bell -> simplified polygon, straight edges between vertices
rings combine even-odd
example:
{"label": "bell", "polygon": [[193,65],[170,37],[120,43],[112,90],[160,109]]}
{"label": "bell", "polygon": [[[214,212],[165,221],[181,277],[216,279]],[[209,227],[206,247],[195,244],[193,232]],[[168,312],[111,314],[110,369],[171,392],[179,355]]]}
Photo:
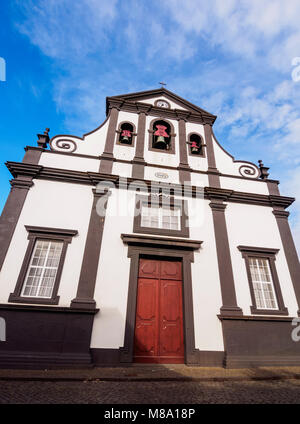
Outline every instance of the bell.
{"label": "bell", "polygon": [[191,152],[194,154],[198,154],[199,152],[199,147],[196,142],[192,142],[191,147]]}
{"label": "bell", "polygon": [[158,136],[156,141],[154,143],[153,147],[159,149],[165,149],[163,150],[167,149],[168,146],[166,140],[165,142],[165,137],[161,136]]}
{"label": "bell", "polygon": [[125,136],[122,137],[121,142],[124,143],[129,144],[130,142],[129,137],[125,135]]}

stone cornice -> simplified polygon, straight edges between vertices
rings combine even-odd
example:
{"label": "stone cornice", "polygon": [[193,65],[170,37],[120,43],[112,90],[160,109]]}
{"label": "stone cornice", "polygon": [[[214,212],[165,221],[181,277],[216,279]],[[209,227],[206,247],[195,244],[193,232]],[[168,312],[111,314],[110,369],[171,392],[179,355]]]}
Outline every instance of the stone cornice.
{"label": "stone cornice", "polygon": [[276,210],[276,209],[272,212],[276,218],[288,219],[286,218],[288,218],[290,213],[288,211],[282,210]]}
{"label": "stone cornice", "polygon": [[6,165],[9,170],[14,178],[16,178],[19,176],[23,176],[35,178],[43,168],[42,166],[31,164],[16,162],[6,162]]}
{"label": "stone cornice", "polygon": [[136,187],[140,187],[138,181],[142,181],[148,189],[155,186],[159,187],[161,191],[169,191],[179,193],[186,197],[195,197],[201,195],[214,202],[217,201],[222,202],[222,201],[274,207],[274,197],[282,208],[286,208],[292,204],[295,199],[291,197],[267,195],[243,192],[219,188],[209,187],[205,187],[187,186],[183,188],[181,184],[174,184],[164,183],[147,180],[137,180],[131,177],[126,178],[115,175],[92,172],[86,172],[46,167],[15,162],[7,162],[6,165],[14,177],[19,177],[21,176],[49,180],[96,186],[100,181],[110,181],[115,184],[117,188],[127,188],[130,183],[131,189],[134,189],[134,182],[137,182]]}
{"label": "stone cornice", "polygon": [[149,236],[134,234],[121,234],[121,238],[124,243],[129,245],[148,246],[158,248],[162,248],[164,247],[174,249],[199,250],[203,241],[193,240],[185,240],[172,237]]}
{"label": "stone cornice", "polygon": [[287,200],[288,202],[289,197],[282,196],[278,195],[270,195],[270,200],[274,208],[275,207],[281,207],[285,208],[286,202]]}

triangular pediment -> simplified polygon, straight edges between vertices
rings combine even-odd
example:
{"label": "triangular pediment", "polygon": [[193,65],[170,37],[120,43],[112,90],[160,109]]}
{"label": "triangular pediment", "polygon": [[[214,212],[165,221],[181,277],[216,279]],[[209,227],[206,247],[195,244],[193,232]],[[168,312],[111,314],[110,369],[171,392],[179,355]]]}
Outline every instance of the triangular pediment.
{"label": "triangular pediment", "polygon": [[176,94],[164,88],[157,89],[120,95],[109,97],[109,99],[116,99],[133,102],[133,103],[137,102],[157,106],[157,101],[164,100],[169,103],[170,109],[175,109],[184,110],[190,112],[194,114],[199,114],[209,116],[215,120],[216,116],[197,106],[182,98]]}

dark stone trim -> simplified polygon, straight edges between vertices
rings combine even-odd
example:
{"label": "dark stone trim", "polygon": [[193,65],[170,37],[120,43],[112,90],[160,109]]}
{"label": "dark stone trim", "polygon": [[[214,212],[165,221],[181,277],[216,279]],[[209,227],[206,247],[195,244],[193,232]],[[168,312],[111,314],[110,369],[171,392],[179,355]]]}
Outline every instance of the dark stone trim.
{"label": "dark stone trim", "polygon": [[179,130],[179,145],[180,161],[178,169],[179,169],[179,180],[182,185],[185,182],[191,182],[190,165],[189,167],[188,160],[187,150],[186,137],[186,120],[182,117],[181,116],[178,122]]}
{"label": "dark stone trim", "polygon": [[[118,145],[128,147],[135,147],[135,139],[137,135],[136,131],[136,127],[134,123],[129,121],[123,121],[118,124],[118,128],[116,131],[116,140],[115,144]],[[124,124],[129,124],[131,125],[133,129],[132,136],[132,143],[130,144],[121,143],[119,140],[120,133],[122,132],[121,127]]]}
{"label": "dark stone trim", "polygon": [[97,275],[103,235],[105,220],[106,209],[101,208],[103,214],[100,217],[97,212],[98,201],[101,201],[103,207],[107,204],[108,198],[111,193],[107,191],[104,193],[98,193],[97,190],[93,190],[94,196],[87,236],[81,269],[76,297],[76,298],[71,301],[71,308],[87,308],[96,309],[96,302],[94,299],[94,293]]}
{"label": "dark stone trim", "polygon": [[[150,151],[167,154],[175,154],[175,139],[176,135],[175,133],[173,124],[169,121],[163,117],[159,117],[155,119],[154,119],[150,122],[149,129],[148,128],[149,135],[148,150]],[[162,120],[169,124],[171,129],[170,137],[170,141],[169,146],[170,144],[170,149],[168,150],[157,149],[152,147],[153,136],[154,130],[154,126],[155,122],[160,121]]]}
{"label": "dark stone trim", "polygon": [[218,263],[219,275],[221,287],[222,302],[223,304],[220,310],[222,314],[227,314],[229,313],[238,315],[242,315],[242,309],[237,306],[237,302],[235,290],[235,286],[230,251],[225,214],[226,203],[225,205],[218,199],[213,201],[209,204],[212,210],[216,246]]}
{"label": "dark stone trim", "polygon": [[115,134],[117,126],[118,116],[119,112],[116,107],[112,107],[110,114],[110,116],[105,145],[103,153],[101,159],[99,173],[106,173],[111,174],[113,165],[112,158],[113,160],[113,153]]}
{"label": "dark stone trim", "polygon": [[106,366],[119,365],[120,367],[120,351],[119,349],[107,348],[90,348],[91,352],[92,360],[94,366]]}
{"label": "dark stone trim", "polygon": [[262,257],[269,257],[275,255],[279,252],[280,249],[275,248],[271,248],[248,246],[238,246],[238,248],[241,252],[245,252],[245,256],[253,254],[253,256]]}
{"label": "dark stone trim", "polygon": [[[204,142],[203,138],[199,133],[195,132],[190,132],[187,137],[187,143],[190,143],[190,138],[192,135],[196,135],[200,137],[201,141],[201,154],[192,154],[191,150],[191,146],[189,144],[188,151],[188,155],[192,157],[199,158],[206,158],[205,150],[206,146],[206,145]],[[192,170],[191,168],[191,172],[196,172]]]}
{"label": "dark stone trim", "polygon": [[[28,232],[28,238],[29,242],[21,268],[14,292],[10,294],[8,302],[34,304],[44,304],[57,305],[59,302],[59,296],[57,295],[60,281],[68,244],[72,242],[72,238],[78,234],[78,230],[71,230],[51,228],[44,227],[24,226]],[[26,297],[21,295],[27,272],[36,242],[38,240],[47,240],[63,242],[63,247],[57,271],[51,298]]]}
{"label": "dark stone trim", "polygon": [[53,234],[53,236],[63,240],[66,239],[70,244],[71,240],[71,237],[75,236],[78,234],[78,230],[62,229],[45,227],[35,226],[28,226],[26,225],[25,227],[29,234],[28,235],[28,239],[32,239],[36,236],[40,237],[44,237],[51,238]]}
{"label": "dark stone trim", "polygon": [[265,316],[244,315],[239,316],[233,315],[227,314],[229,315],[217,315],[218,317],[221,321],[225,320],[246,321],[274,321],[287,322],[291,322],[293,321],[293,317],[278,316],[269,316],[265,315]]}
{"label": "dark stone trim", "polygon": [[[267,181],[267,185],[269,192],[270,195],[275,195],[280,196],[280,192],[279,190],[278,183],[277,181],[265,180]],[[262,181],[264,181],[263,179]]]}
{"label": "dark stone trim", "polygon": [[[92,172],[86,172],[69,170],[24,164],[16,162],[7,162],[7,167],[13,175],[26,175],[27,172],[35,172],[35,178],[66,182],[87,185],[96,185],[101,181],[105,181],[109,180],[115,183],[118,188],[120,181],[125,179],[117,175]],[[274,206],[274,202],[278,203],[285,208],[291,205],[296,199],[284,196],[274,196],[251,193],[247,193],[214,187],[204,187],[204,197],[210,199],[212,195],[217,196],[225,194],[226,201],[265,206]],[[200,187],[190,186],[182,193],[188,197],[195,196]],[[137,181],[134,178],[126,177],[127,184],[126,187],[134,181]],[[12,181],[13,184],[23,184],[23,180],[20,178]],[[149,188],[154,181],[146,180],[142,180]],[[179,190],[183,188],[181,184],[170,184],[175,188]],[[24,179],[24,184],[33,184]],[[124,184],[120,184],[120,187],[125,187]],[[165,182],[166,186],[171,185]]]}
{"label": "dark stone trim", "polygon": [[135,154],[134,158],[132,162],[132,178],[137,179],[144,179],[144,168],[145,164],[144,157],[145,132],[146,126],[146,115],[143,111],[139,114],[138,123],[138,130],[137,137]]}
{"label": "dark stone trim", "polygon": [[64,313],[77,314],[75,313],[94,315],[98,312],[99,312],[99,309],[94,309],[92,310],[88,308],[87,309],[81,308],[76,308],[54,306],[42,305],[41,304],[37,305],[30,305],[24,304],[20,305],[14,304],[0,304],[0,310],[16,310],[20,311],[43,312]]}
{"label": "dark stone trim", "polygon": [[[132,363],[127,363],[121,362],[122,349],[104,348],[91,348],[92,361],[94,366],[107,366],[105,367],[114,366],[125,366],[130,367]],[[209,366],[222,367],[224,362],[224,351],[202,351],[197,349],[195,353],[197,356],[197,363],[191,364],[200,366],[205,367]]]}
{"label": "dark stone trim", "polygon": [[24,163],[35,164],[37,165],[38,164],[43,151],[44,151],[44,148],[40,147],[28,146],[26,146],[24,150],[25,150],[25,154],[22,162]]}
{"label": "dark stone trim", "polygon": [[[156,238],[154,238],[154,247],[145,247],[143,239],[139,245],[133,246],[130,245],[128,249],[128,255],[131,259],[130,278],[128,291],[127,310],[125,332],[124,345],[120,350],[120,363],[132,363],[133,359],[135,319],[136,315],[136,304],[138,276],[139,260],[141,256],[155,256],[159,259],[160,258],[172,257],[182,261],[183,271],[183,305],[184,327],[185,349],[185,363],[190,365],[199,363],[199,350],[195,348],[194,320],[193,311],[193,301],[191,271],[191,264],[194,260],[193,256],[193,252],[184,250],[179,250],[160,247],[155,246]],[[123,236],[123,241],[126,241]]]}
{"label": "dark stone trim", "polygon": [[300,270],[300,266],[298,256],[289,224],[288,220],[289,212],[283,210],[276,206],[275,205],[273,212],[274,216],[275,216],[281,239],[287,263],[289,269],[290,275],[294,289],[298,307],[298,316],[300,316],[300,286],[299,282]]}
{"label": "dark stone trim", "polygon": [[0,315],[5,319],[7,328],[7,339],[5,343],[0,343],[0,368],[33,368],[38,369],[88,367],[92,366],[90,350],[90,344],[94,315],[97,311],[78,310],[62,307],[35,305],[0,305]]}
{"label": "dark stone trim", "polygon": [[151,236],[132,234],[121,234],[121,239],[122,237],[123,242],[131,246],[138,246],[155,248],[172,249],[197,250],[201,248],[202,241],[188,239],[188,240],[181,239],[169,237],[163,237]]}
{"label": "dark stone trim", "polygon": [[222,323],[225,349],[225,366],[228,368],[234,368],[243,367],[247,368],[261,366],[283,366],[300,365],[300,343],[292,340],[291,333],[293,329],[291,323],[293,318],[289,317],[273,316],[243,316],[239,317],[233,316],[218,316]]}
{"label": "dark stone trim", "polygon": [[136,195],[134,220],[133,227],[133,232],[135,233],[152,234],[174,236],[185,237],[189,237],[189,230],[188,215],[185,213],[188,209],[188,205],[187,201],[176,199],[172,197],[168,199],[165,204],[170,207],[179,206],[181,210],[181,219],[180,217],[181,230],[159,229],[161,228],[143,227],[141,225],[141,214],[142,204],[161,206],[164,204],[164,199],[160,198],[144,196],[140,195]]}
{"label": "dark stone trim", "polygon": [[212,187],[220,187],[220,180],[219,176],[220,174],[217,168],[216,167],[216,163],[213,144],[212,135],[212,129],[210,125],[205,123],[204,127],[205,141],[207,151],[208,169],[208,173],[209,185]]}
{"label": "dark stone trim", "polygon": [[[250,308],[252,314],[277,315],[288,315],[288,309],[285,307],[280,286],[278,275],[276,270],[275,261],[276,257],[274,256],[278,253],[279,249],[267,248],[256,247],[250,246],[238,246],[238,249],[242,252],[242,256],[245,261],[248,280],[252,303]],[[277,299],[278,309],[271,310],[267,309],[261,309],[257,307],[251,275],[249,261],[249,257],[266,258],[269,262],[271,273],[276,299]]]}

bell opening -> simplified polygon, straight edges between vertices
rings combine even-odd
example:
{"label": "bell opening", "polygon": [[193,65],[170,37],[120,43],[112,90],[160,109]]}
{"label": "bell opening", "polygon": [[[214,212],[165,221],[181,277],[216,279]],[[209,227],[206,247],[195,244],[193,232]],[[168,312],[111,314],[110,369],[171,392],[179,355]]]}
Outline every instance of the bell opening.
{"label": "bell opening", "polygon": [[163,150],[169,150],[170,148],[170,136],[171,130],[170,126],[167,122],[163,121],[156,121],[153,126],[153,138],[152,147],[156,149]]}
{"label": "bell opening", "polygon": [[201,153],[202,149],[202,145],[200,136],[196,135],[197,134],[192,134],[190,137],[190,150],[191,154],[196,155],[202,154]]}
{"label": "bell opening", "polygon": [[132,143],[133,126],[132,125],[128,123],[124,123],[123,125],[122,123],[120,130],[119,143],[124,144],[131,145]]}

